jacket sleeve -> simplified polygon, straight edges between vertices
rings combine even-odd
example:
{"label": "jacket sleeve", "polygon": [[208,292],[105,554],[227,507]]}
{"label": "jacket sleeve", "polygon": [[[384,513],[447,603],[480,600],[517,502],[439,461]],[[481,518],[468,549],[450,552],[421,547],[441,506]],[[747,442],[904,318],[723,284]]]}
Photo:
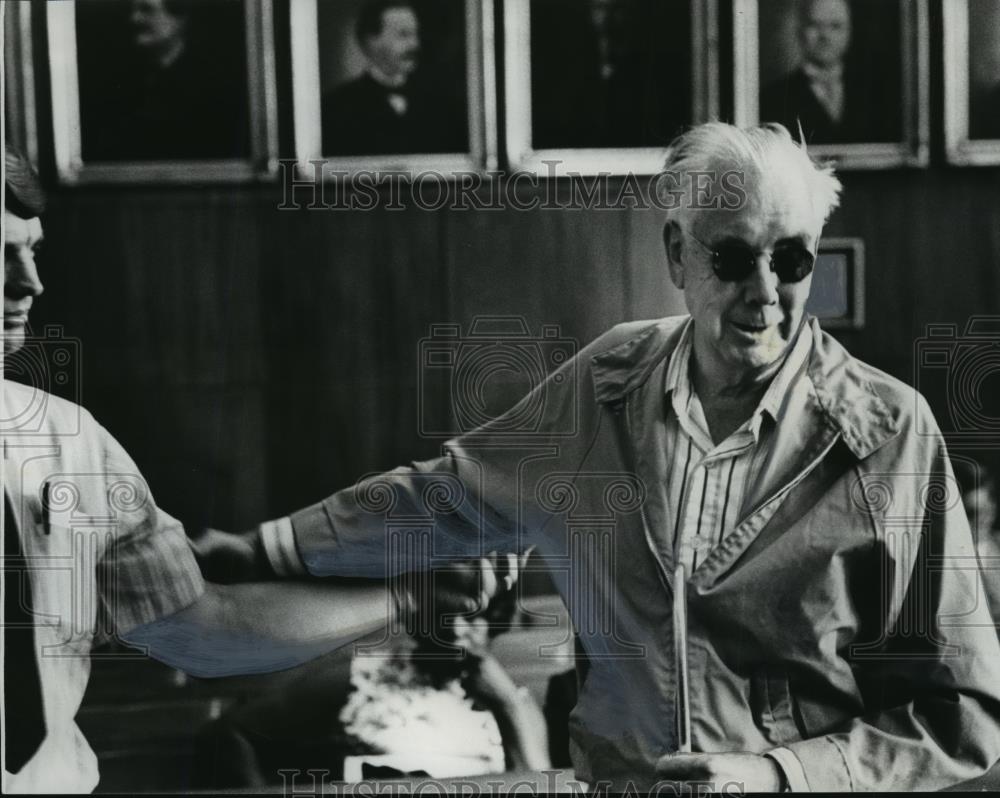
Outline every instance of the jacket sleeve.
{"label": "jacket sleeve", "polygon": [[[901,445],[904,454],[881,483],[890,490],[869,496],[868,511],[877,530],[882,579],[883,632],[876,644],[855,649],[850,656],[867,711],[840,732],[786,745],[801,764],[807,784],[795,786],[824,791],[898,791],[939,789],[981,775],[1000,758],[1000,643],[985,601],[971,533],[942,439],[922,437],[912,431]],[[918,409],[936,430],[926,405],[920,400]]]}
{"label": "jacket sleeve", "polygon": [[551,372],[524,398],[498,419],[446,442],[441,457],[361,479],[358,483],[291,515],[296,547],[307,572],[315,576],[377,577],[424,569],[454,559],[468,559],[492,551],[515,552],[537,542],[548,517],[534,493],[542,474],[572,469],[582,460],[586,445],[592,438],[593,389],[588,362],[597,340]]}

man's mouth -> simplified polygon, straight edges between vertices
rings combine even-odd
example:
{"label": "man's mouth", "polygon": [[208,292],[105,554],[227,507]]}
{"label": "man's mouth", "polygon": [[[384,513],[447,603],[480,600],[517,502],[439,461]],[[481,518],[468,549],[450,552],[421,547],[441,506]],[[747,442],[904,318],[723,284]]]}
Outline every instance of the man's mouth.
{"label": "man's mouth", "polygon": [[5,328],[10,327],[21,327],[26,325],[28,320],[28,311],[24,310],[22,311],[5,311],[3,319]]}
{"label": "man's mouth", "polygon": [[738,331],[753,335],[758,335],[769,329],[769,326],[762,323],[744,323],[733,321],[731,323]]}

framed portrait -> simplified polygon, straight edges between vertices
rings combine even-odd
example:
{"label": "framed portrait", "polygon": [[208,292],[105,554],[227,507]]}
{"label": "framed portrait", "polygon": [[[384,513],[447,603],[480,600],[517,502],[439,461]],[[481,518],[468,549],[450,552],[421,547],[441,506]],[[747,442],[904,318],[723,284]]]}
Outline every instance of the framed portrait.
{"label": "framed portrait", "polygon": [[952,163],[960,165],[1000,165],[1000,5],[992,0],[944,0],[943,13],[944,35],[944,66],[945,142],[947,159]]}
{"label": "framed portrait", "polygon": [[91,2],[73,2],[46,3],[55,159],[59,179],[67,183],[173,182],[178,183],[239,182],[271,177],[277,172],[277,129],[272,0],[107,0]]}
{"label": "framed portrait", "polygon": [[681,0],[655,3],[638,0],[525,0],[504,5],[506,142],[511,168],[544,174],[655,174],[663,167],[664,148],[687,126],[716,117],[719,111],[718,0]]}
{"label": "framed portrait", "polygon": [[872,169],[927,165],[929,158],[929,57],[927,0],[734,0],[734,117],[738,125],[780,121],[798,138],[800,129],[811,153],[847,169]]}
{"label": "framed portrait", "polygon": [[825,329],[862,329],[865,320],[864,243],[860,238],[821,238],[813,275],[810,295],[806,310],[820,320]]}
{"label": "framed portrait", "polygon": [[6,141],[24,153],[34,165],[38,167],[38,134],[30,0],[15,0],[4,3],[4,118]]}
{"label": "framed portrait", "polygon": [[300,170],[312,177],[316,161],[324,161],[324,176],[331,177],[365,171],[401,171],[440,175],[496,168],[496,117],[493,6],[491,0],[415,0],[407,6],[386,7],[372,0],[291,0],[292,72],[296,154]]}

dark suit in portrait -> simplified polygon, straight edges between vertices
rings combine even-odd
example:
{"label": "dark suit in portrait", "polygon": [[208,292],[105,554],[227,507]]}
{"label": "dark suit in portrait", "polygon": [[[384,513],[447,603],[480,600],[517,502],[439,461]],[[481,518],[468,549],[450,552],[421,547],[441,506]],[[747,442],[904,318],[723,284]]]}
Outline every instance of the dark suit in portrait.
{"label": "dark suit in portrait", "polygon": [[122,4],[83,4],[81,11],[81,104],[83,159],[97,161],[144,160],[184,160],[245,158],[250,156],[249,98],[240,3],[216,3],[190,7],[183,34],[179,35],[171,58],[157,59],[131,39],[137,34],[111,14],[120,15],[130,7]]}
{"label": "dark suit in portrait", "polygon": [[531,4],[531,64],[532,145],[537,149],[556,148],[665,146],[691,118],[690,22],[686,5],[638,0],[533,0]]}
{"label": "dark suit in portrait", "polygon": [[762,122],[781,122],[796,136],[800,123],[807,142],[814,144],[834,144],[868,142],[892,142],[902,139],[901,99],[897,97],[893,101],[880,87],[877,80],[862,74],[860,70],[845,69],[842,80],[842,108],[839,118],[834,117],[814,91],[811,80],[803,69],[799,68],[764,87],[760,100],[760,118]]}
{"label": "dark suit in portrait", "polygon": [[322,135],[324,155],[338,156],[387,154],[463,152],[468,150],[467,125],[461,104],[432,91],[421,77],[415,76],[400,88],[389,88],[376,81],[368,72],[331,90],[324,96],[322,104]]}
{"label": "dark suit in portrait", "polygon": [[970,111],[970,138],[977,139],[1000,139],[1000,83],[983,93],[977,101],[973,102]]}
{"label": "dark suit in portrait", "polygon": [[172,160],[244,158],[249,155],[249,129],[245,79],[240,72],[225,73],[213,60],[194,53],[185,53],[166,69],[148,70],[138,65],[124,76],[97,119],[86,133],[84,157],[93,160]]}

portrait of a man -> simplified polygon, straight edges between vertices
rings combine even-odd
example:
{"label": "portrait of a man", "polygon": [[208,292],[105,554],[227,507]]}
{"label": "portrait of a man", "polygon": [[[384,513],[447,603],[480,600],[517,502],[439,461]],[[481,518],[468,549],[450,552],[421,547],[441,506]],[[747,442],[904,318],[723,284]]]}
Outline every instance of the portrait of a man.
{"label": "portrait of a man", "polygon": [[684,124],[691,123],[691,19],[687,2],[653,3],[634,0],[532,0],[530,16],[532,140],[533,148],[648,147],[665,146]]}
{"label": "portrait of a man", "polygon": [[169,161],[246,158],[250,151],[250,133],[244,14],[241,0],[200,3],[193,0],[116,0],[104,3],[79,3],[77,13],[82,149],[85,161]]}
{"label": "portrait of a man", "polygon": [[899,141],[902,133],[899,1],[864,5],[863,13],[849,0],[762,0],[760,7],[761,58],[760,120],[779,122],[795,132],[800,126],[807,142],[815,144],[834,144]]}
{"label": "portrait of a man", "polygon": [[467,105],[465,99],[465,57],[463,35],[464,6],[461,0],[439,0],[435,2],[410,2],[406,0],[367,0],[362,4],[320,3],[319,10],[321,81],[323,85],[321,126],[324,155],[336,156],[460,152],[468,149]]}

